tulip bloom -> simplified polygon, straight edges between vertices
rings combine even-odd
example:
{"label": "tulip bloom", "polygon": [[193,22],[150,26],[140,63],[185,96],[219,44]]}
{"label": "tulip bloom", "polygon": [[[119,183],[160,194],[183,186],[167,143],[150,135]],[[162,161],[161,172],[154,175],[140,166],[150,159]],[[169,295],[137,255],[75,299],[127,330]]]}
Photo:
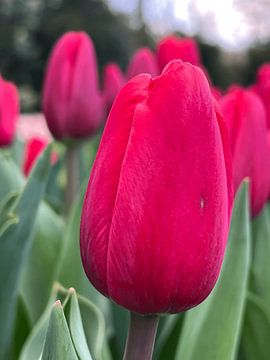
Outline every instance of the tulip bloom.
{"label": "tulip bloom", "polygon": [[145,73],[149,74],[154,77],[158,75],[159,75],[159,70],[157,62],[155,55],[150,49],[145,47],[146,48],[142,48],[138,49],[132,57],[129,63],[127,71],[127,78],[129,79],[139,74],[144,73]]}
{"label": "tulip bloom", "polygon": [[16,124],[18,119],[19,113],[19,98],[17,90],[14,84],[10,82],[6,81],[0,76],[0,147],[9,146],[13,141],[16,129]]}
{"label": "tulip bloom", "polygon": [[234,86],[227,95],[220,100],[222,110],[228,126],[233,162],[233,170],[234,188],[236,192],[240,184],[245,177],[250,177],[251,181],[251,200],[252,216],[257,215],[263,207],[268,197],[270,180],[270,153],[267,142],[267,131],[264,107],[259,97],[254,92]]}
{"label": "tulip bloom", "polygon": [[47,146],[48,142],[47,140],[39,138],[31,138],[26,144],[24,158],[23,167],[23,171],[26,177],[27,176],[28,176],[37,159],[41,153],[43,149]]}
{"label": "tulip bloom", "polygon": [[45,78],[43,97],[43,108],[49,129],[55,138],[59,140],[67,138],[82,138],[90,136],[98,129],[103,116],[103,104],[101,95],[98,86],[98,75],[95,51],[93,44],[89,36],[83,32],[69,32],[62,36],[55,46],[50,57]]}
{"label": "tulip bloom", "polygon": [[266,113],[266,118],[268,130],[270,127],[270,63],[264,63],[259,69],[257,75],[257,82],[255,86],[253,86],[253,87],[257,93],[261,98],[264,104]]}
{"label": "tulip bloom", "polygon": [[99,291],[127,309],[140,313],[176,313],[195,306],[208,296],[215,284],[219,274],[227,239],[232,200],[231,183],[231,161],[224,123],[204,75],[200,69],[178,60],[170,63],[159,77],[153,78],[146,74],[136,76],[123,87],[116,99],[110,112],[90,178],[82,212],[80,242],[83,265],[88,278]]}
{"label": "tulip bloom", "polygon": [[201,63],[200,54],[198,46],[195,40],[191,38],[181,38],[177,36],[168,36],[160,41],[157,47],[157,55],[159,66],[161,71],[171,60],[176,59],[180,59],[186,62],[189,62],[194,65],[199,66]]}
{"label": "tulip bloom", "polygon": [[124,75],[118,65],[113,63],[109,63],[104,69],[103,76],[103,94],[107,109],[107,113],[110,110],[116,96],[124,84],[125,83],[125,79]]}

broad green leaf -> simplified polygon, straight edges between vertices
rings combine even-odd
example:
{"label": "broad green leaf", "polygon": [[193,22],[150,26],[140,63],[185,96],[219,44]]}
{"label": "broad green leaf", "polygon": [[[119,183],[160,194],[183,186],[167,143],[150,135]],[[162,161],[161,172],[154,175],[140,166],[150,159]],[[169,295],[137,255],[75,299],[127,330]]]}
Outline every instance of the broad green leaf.
{"label": "broad green leaf", "polygon": [[27,259],[31,247],[31,243],[34,225],[39,204],[44,194],[50,166],[50,156],[51,148],[49,146],[40,158],[25,187],[13,208],[13,213],[17,216],[19,221],[9,226],[0,238],[0,286],[1,290],[0,299],[0,358],[7,359],[11,338],[12,330],[14,322],[16,305],[16,301],[19,289],[20,274],[24,264]]}
{"label": "broad green leaf", "polygon": [[252,239],[253,253],[251,271],[251,285],[250,283],[251,290],[264,300],[268,307],[270,312],[270,267],[269,263],[270,255],[270,222],[269,205],[266,205],[259,215],[252,221]]}
{"label": "broad green leaf", "polygon": [[108,347],[106,336],[106,330],[104,317],[102,313],[97,306],[90,301],[86,298],[80,295],[78,295],[79,306],[86,338],[89,349],[93,359],[98,360],[110,360],[111,358],[110,353]]}
{"label": "broad green leaf", "polygon": [[238,192],[234,207],[229,239],[225,257],[220,276],[215,288],[209,296],[202,304],[188,312],[185,317],[184,324],[175,359],[196,360],[231,360],[235,359],[237,353],[239,342],[241,325],[243,317],[249,270],[250,256],[250,228],[248,196],[248,186],[245,181]]}
{"label": "broad green leaf", "polygon": [[30,256],[22,274],[21,286],[21,292],[28,309],[32,323],[34,323],[38,320],[46,306],[51,290],[53,284],[56,278],[56,272],[58,263],[62,249],[63,241],[62,233],[63,229],[63,222],[47,204],[43,203],[39,208],[37,220],[35,227],[35,236]]}
{"label": "broad green leaf", "polygon": [[[110,312],[110,301],[99,293],[92,285],[86,277],[83,267],[80,254],[79,239],[79,235],[81,212],[83,200],[83,196],[82,195],[78,201],[74,205],[72,209],[67,223],[67,227],[64,236],[64,248],[59,261],[59,265],[57,279],[66,288],[74,287],[78,293],[88,298],[101,309],[109,324],[111,323]],[[84,195],[84,187],[80,194]]]}
{"label": "broad green leaf", "polygon": [[25,341],[31,330],[29,318],[26,307],[23,300],[21,296],[19,296],[17,303],[16,317],[14,329],[12,345],[11,349],[11,359],[14,360],[18,360],[19,355],[22,347]]}
{"label": "broad green leaf", "polygon": [[46,334],[52,307],[56,300],[59,299],[64,302],[68,295],[66,289],[62,288],[60,284],[56,283],[55,282],[52,292],[45,310],[42,315],[33,328],[23,347],[20,355],[19,360],[36,360],[40,358],[44,346]]}
{"label": "broad green leaf", "polygon": [[17,192],[10,192],[0,203],[0,237],[7,229],[7,228],[13,224],[16,224],[18,221],[18,217],[14,214],[13,213],[13,209],[15,202],[20,194]]}
{"label": "broad green leaf", "polygon": [[169,358],[173,359],[179,339],[183,323],[184,317],[184,313],[180,314],[162,316],[159,323],[157,338],[154,350],[154,359],[162,360],[166,360]]}
{"label": "broad green leaf", "polygon": [[47,329],[52,305],[59,298],[63,304],[65,315],[68,321],[68,325],[75,349],[80,360],[87,359],[87,357],[82,357],[82,354],[87,354],[87,348],[88,350],[88,356],[90,353],[93,360],[111,360],[110,354],[106,338],[105,325],[105,320],[100,310],[86,298],[76,294],[74,289],[65,289],[60,284],[56,283],[50,299],[45,311],[31,332],[22,350],[19,360],[34,360],[39,359],[45,341],[46,329]]}
{"label": "broad green leaf", "polygon": [[69,312],[67,319],[69,326],[70,332],[74,346],[80,360],[92,360],[88,347],[86,339],[84,332],[83,325],[80,312],[79,305],[77,297],[75,290],[71,288],[70,291],[71,295],[70,299]]}
{"label": "broad green leaf", "polygon": [[[34,227],[34,238],[32,247],[28,262],[25,265],[21,279],[21,292],[28,310],[31,322],[34,323],[39,318],[45,307],[50,295],[52,285],[55,278],[55,273],[61,250],[63,237],[62,235],[63,221],[45,202],[41,202],[38,210],[36,223]],[[20,192],[25,184],[25,180],[21,172],[10,156],[0,151],[0,198],[5,199],[16,192]],[[16,221],[16,218],[11,216],[10,221]],[[9,225],[7,222],[5,226]]]}
{"label": "broad green leaf", "polygon": [[47,331],[46,338],[43,351],[42,353],[41,360],[58,360],[62,359],[69,360],[79,360],[76,354],[71,338],[69,329],[67,324],[62,306],[60,300],[57,300],[53,306]]}
{"label": "broad green leaf", "polygon": [[256,294],[249,293],[247,299],[247,303],[241,339],[241,351],[243,354],[245,360],[252,360],[256,359],[263,360],[269,360],[270,352],[270,343],[269,339],[270,331],[270,317],[269,308]]}

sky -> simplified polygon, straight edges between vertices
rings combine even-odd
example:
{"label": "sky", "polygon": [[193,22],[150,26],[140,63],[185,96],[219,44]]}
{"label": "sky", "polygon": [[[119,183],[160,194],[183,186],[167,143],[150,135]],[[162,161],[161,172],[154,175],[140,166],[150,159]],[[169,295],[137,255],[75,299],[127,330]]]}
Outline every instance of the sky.
{"label": "sky", "polygon": [[[174,31],[179,30],[189,35],[199,34],[208,42],[219,45],[226,50],[233,51],[242,51],[254,44],[257,41],[263,42],[270,38],[270,23],[268,19],[270,12],[270,0],[146,0],[142,2],[143,18],[153,33],[158,37]],[[106,0],[113,11],[126,13],[130,16],[131,24],[134,19],[139,0]]]}

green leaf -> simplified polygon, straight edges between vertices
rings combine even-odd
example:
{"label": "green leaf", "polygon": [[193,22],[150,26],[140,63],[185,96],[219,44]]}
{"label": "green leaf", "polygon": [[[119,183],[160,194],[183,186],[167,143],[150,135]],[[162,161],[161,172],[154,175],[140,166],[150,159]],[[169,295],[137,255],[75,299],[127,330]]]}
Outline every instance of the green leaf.
{"label": "green leaf", "polygon": [[9,226],[0,238],[0,286],[1,290],[0,299],[0,358],[7,359],[11,338],[12,330],[14,322],[16,305],[16,301],[19,289],[19,279],[22,268],[28,256],[31,245],[31,240],[38,207],[45,191],[47,179],[50,167],[50,153],[51,149],[49,146],[40,158],[23,191],[18,198],[13,210],[16,217],[18,217],[19,221]]}
{"label": "green leaf", "polygon": [[0,237],[7,229],[7,228],[13,224],[15,224],[18,222],[18,218],[13,212],[13,208],[17,199],[20,193],[16,192],[10,192],[0,203]]}
{"label": "green leaf", "polygon": [[267,360],[269,359],[270,349],[269,335],[270,333],[270,317],[269,308],[256,294],[249,293],[247,299],[247,303],[244,322],[242,331],[241,344],[241,349],[245,360],[255,360],[253,359]]}
{"label": "green leaf", "polygon": [[64,236],[64,248],[59,261],[59,265],[57,279],[63,286],[67,288],[74,287],[78,293],[88,298],[89,299],[100,308],[104,315],[108,324],[111,324],[110,301],[99,293],[91,284],[85,274],[81,260],[79,242],[79,234],[81,213],[83,200],[84,190],[84,186],[79,201],[74,204],[67,222],[67,227]]}
{"label": "green leaf", "polygon": [[20,289],[30,315],[31,322],[34,323],[38,320],[45,308],[51,291],[52,286],[56,278],[56,273],[59,260],[63,245],[63,222],[47,204],[43,203],[40,207],[38,212],[36,225],[34,230],[35,234],[34,240],[30,256],[22,274]]}
{"label": "green leaf", "polygon": [[71,335],[73,343],[77,353],[80,360],[92,360],[88,347],[86,339],[84,332],[83,325],[80,312],[79,305],[75,290],[72,288],[68,290],[71,292],[70,303],[69,313],[67,317],[69,325]]}
{"label": "green leaf", "polygon": [[250,235],[248,193],[248,187],[245,181],[238,192],[234,207],[229,239],[225,257],[220,277],[214,289],[207,299],[199,306],[191,310],[186,314],[183,328],[176,355],[176,359],[195,360],[230,360],[235,359],[238,348],[240,334],[240,330],[243,317],[249,270],[250,256]]}
{"label": "green leaf", "polygon": [[270,312],[270,277],[269,270],[270,248],[270,222],[269,205],[266,205],[259,215],[253,220],[252,225],[252,233],[253,257],[251,271],[251,285],[250,283],[251,290],[264,300],[268,307]]}
{"label": "green leaf", "polygon": [[161,317],[159,324],[157,338],[154,350],[154,358],[161,360],[166,360],[174,357],[175,353],[182,327],[184,318],[184,313],[180,313],[182,314],[168,315]]}
{"label": "green leaf", "polygon": [[13,337],[12,346],[11,359],[16,360],[18,360],[19,355],[22,347],[25,341],[31,330],[29,318],[25,304],[21,296],[19,296],[17,303],[16,318]]}
{"label": "green leaf", "polygon": [[39,359],[42,351],[45,340],[45,336],[48,325],[52,304],[58,299],[62,300],[65,315],[68,321],[68,325],[74,346],[80,360],[86,359],[105,360],[109,360],[111,359],[106,337],[105,324],[104,318],[100,310],[86,298],[76,294],[74,289],[66,289],[56,282],[51,297],[45,311],[31,332],[22,350],[19,360],[34,360]]}
{"label": "green leaf", "polygon": [[44,346],[46,334],[53,303],[54,304],[57,299],[59,299],[64,303],[67,297],[67,293],[66,289],[62,288],[60,284],[55,283],[53,287],[52,292],[47,305],[42,315],[33,328],[25,343],[23,347],[20,355],[19,360],[36,360],[40,358]]}
{"label": "green leaf", "polygon": [[[38,210],[36,223],[34,227],[34,239],[28,261],[25,265],[23,271],[21,278],[20,290],[27,308],[30,318],[32,324],[35,323],[42,313],[49,298],[52,286],[56,276],[56,270],[63,244],[63,220],[43,201],[40,205]],[[20,170],[9,155],[0,151],[0,198],[5,199],[1,202],[4,204],[10,195],[21,192],[25,182],[25,180]],[[8,220],[11,222],[16,220],[13,213],[5,207],[5,211],[12,215]],[[7,221],[3,223],[5,227],[10,226]],[[2,220],[1,209],[0,211],[0,217]],[[6,215],[3,214],[3,220]]]}
{"label": "green leaf", "polygon": [[71,339],[70,332],[68,327],[60,300],[57,300],[53,306],[47,331],[46,338],[42,355],[41,360],[58,360],[62,359],[69,360],[79,360],[77,356]]}
{"label": "green leaf", "polygon": [[102,313],[97,306],[90,301],[86,298],[80,295],[78,295],[79,306],[86,338],[89,349],[93,359],[98,360],[102,359],[106,360],[111,358],[108,347],[106,336],[106,329],[104,317]]}

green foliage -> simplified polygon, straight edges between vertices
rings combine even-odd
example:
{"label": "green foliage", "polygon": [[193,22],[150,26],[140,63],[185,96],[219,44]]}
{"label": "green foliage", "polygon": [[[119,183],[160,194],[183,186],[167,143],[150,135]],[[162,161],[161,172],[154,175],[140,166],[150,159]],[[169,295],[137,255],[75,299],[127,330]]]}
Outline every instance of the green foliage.
{"label": "green foliage", "polygon": [[[50,165],[50,156],[51,150],[49,146],[39,161],[35,169],[31,175],[23,190],[13,203],[13,207],[8,200],[6,203],[11,217],[17,220],[9,223],[9,226],[6,226],[0,237],[0,286],[1,290],[0,301],[0,358],[6,358],[8,355],[12,331],[15,319],[16,301],[19,290],[19,282],[22,268],[27,260],[30,251],[33,232],[38,207],[45,191]],[[6,212],[2,206],[2,211]]]}

